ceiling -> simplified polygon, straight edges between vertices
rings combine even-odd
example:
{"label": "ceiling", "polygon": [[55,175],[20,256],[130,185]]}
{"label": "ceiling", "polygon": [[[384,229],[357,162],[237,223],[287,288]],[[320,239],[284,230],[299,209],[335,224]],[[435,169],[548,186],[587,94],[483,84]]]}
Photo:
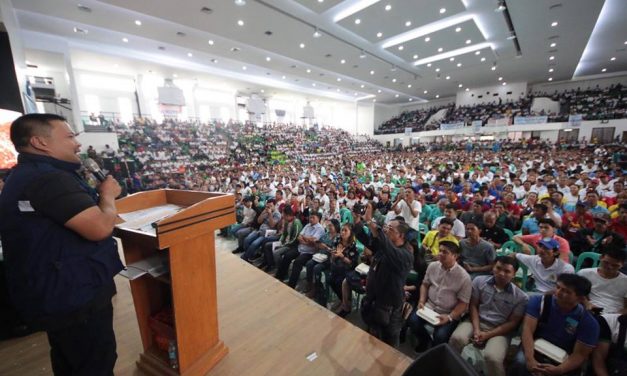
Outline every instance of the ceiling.
{"label": "ceiling", "polygon": [[[213,74],[247,82],[252,90],[294,90],[308,94],[333,98],[406,104],[453,96],[460,90],[506,83],[561,81],[592,75],[609,75],[627,71],[627,26],[622,20],[627,19],[627,8],[622,0],[505,0],[506,11],[496,11],[498,0],[225,0],[145,1],[109,0],[13,0],[19,23],[26,37],[35,38],[42,33],[67,39],[73,49],[143,61],[135,66],[144,69],[151,63],[172,67],[165,74],[175,74],[176,68]],[[74,65],[98,68],[98,60],[91,54],[80,54],[71,58]],[[512,38],[506,15],[509,15],[516,38]],[[74,32],[75,27],[88,32]]]}

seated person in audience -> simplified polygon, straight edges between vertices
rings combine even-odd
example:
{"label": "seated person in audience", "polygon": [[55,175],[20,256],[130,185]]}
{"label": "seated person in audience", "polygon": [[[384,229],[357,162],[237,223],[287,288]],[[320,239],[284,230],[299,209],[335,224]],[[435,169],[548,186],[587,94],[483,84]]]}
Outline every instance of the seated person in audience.
{"label": "seated person in audience", "polygon": [[253,207],[253,201],[251,197],[244,197],[241,202],[240,207],[241,205],[242,218],[241,222],[235,225],[233,225],[229,231],[234,235],[241,229],[243,229],[252,226],[256,217],[257,213]]}
{"label": "seated person in audience", "polygon": [[588,268],[579,270],[577,274],[588,279],[591,283],[592,289],[589,295],[589,301],[591,308],[601,309],[604,314],[623,314],[627,313],[627,275],[621,273],[620,270],[624,265],[626,254],[624,247],[613,246],[603,248],[603,250],[598,268]]}
{"label": "seated person in audience", "polygon": [[[592,215],[599,214],[610,214],[607,208],[601,205],[601,201],[599,199],[599,193],[593,190],[589,190],[586,194],[586,199],[585,204],[586,202],[587,209]],[[605,205],[605,203],[602,204]]]}
{"label": "seated person in audience", "polygon": [[440,198],[442,199],[437,200],[437,204],[435,206],[431,206],[431,212],[429,217],[426,222],[429,228],[432,228],[432,224],[435,219],[440,217],[444,215],[444,211],[448,202],[449,204],[448,199],[444,198]]}
{"label": "seated person in audience", "polygon": [[557,277],[561,274],[574,273],[573,265],[563,262],[560,258],[559,242],[551,238],[538,240],[537,255],[529,255],[518,253],[512,254],[523,264],[527,267],[535,282],[532,292],[543,294],[550,293],[555,289]]}
{"label": "seated person in audience", "polygon": [[559,243],[560,259],[566,263],[570,263],[569,255],[570,251],[570,247],[567,240],[555,234],[556,226],[552,219],[544,218],[538,221],[538,225],[540,232],[536,234],[526,235],[515,235],[512,240],[521,246],[523,253],[527,254],[531,254],[531,250],[530,246],[537,250],[538,246],[540,240],[554,239]]}
{"label": "seated person in audience", "polygon": [[[496,226],[513,231],[515,225],[516,217],[507,212],[505,208],[505,204],[502,202],[496,202],[494,205],[494,209],[496,216]],[[478,226],[481,228],[484,226]]]}
{"label": "seated person in audience", "polygon": [[459,244],[461,249],[461,253],[460,262],[464,269],[470,274],[471,278],[475,278],[476,276],[488,274],[492,271],[493,265],[496,255],[493,245],[480,237],[480,229],[473,223],[468,223],[466,226],[466,230],[467,238],[461,240]]}
{"label": "seated person in audience", "polygon": [[554,209],[554,203],[552,199],[548,197],[544,197],[546,198],[541,199],[541,204],[545,205],[547,208],[546,218],[552,219],[555,224],[557,228],[560,228],[562,224],[562,219],[560,214],[555,212]]}
{"label": "seated person in audience", "polygon": [[421,203],[415,199],[415,194],[413,188],[409,187],[404,189],[401,188],[391,208],[395,213],[397,215],[402,215],[405,221],[412,229],[417,231],[419,226],[419,218],[422,207]]}
{"label": "seated person in audience", "polygon": [[562,218],[562,231],[566,239],[572,239],[578,231],[584,228],[593,228],[594,224],[593,216],[587,212],[585,204],[581,202],[577,202],[575,205],[575,210],[565,213]]}
{"label": "seated person in audience", "polygon": [[[597,345],[599,334],[599,326],[594,316],[579,303],[590,292],[590,282],[585,278],[572,274],[562,274],[558,276],[555,293],[551,295],[539,295],[530,297],[526,310],[521,337],[521,345],[508,371],[508,375],[576,375]],[[534,339],[543,339],[566,351],[569,355],[563,363],[557,365],[543,355],[539,355],[534,349]]]}
{"label": "seated person in audience", "polygon": [[276,267],[275,262],[275,255],[281,255],[289,250],[289,249],[297,247],[298,243],[298,236],[303,227],[301,222],[295,215],[291,207],[287,205],[283,212],[282,231],[279,240],[281,244],[280,246],[273,250],[273,242],[268,242],[263,246],[264,258],[263,263],[259,266],[265,271],[271,271]]}
{"label": "seated person in audience", "polygon": [[519,265],[515,259],[505,256],[498,256],[496,260],[491,275],[479,276],[472,281],[472,295],[469,309],[470,319],[460,323],[449,340],[449,344],[460,354],[465,345],[471,343],[479,348],[483,348],[483,353],[487,375],[494,376],[505,376],[504,360],[509,348],[511,338],[523,318],[528,298],[526,294],[512,282],[514,278]]}
{"label": "seated person in audience", "polygon": [[480,228],[484,227],[483,226],[483,205],[481,201],[477,202],[473,202],[469,211],[463,212],[459,218],[463,224],[466,225],[469,223],[473,223]]}
{"label": "seated person in audience", "polygon": [[624,239],[617,233],[609,229],[610,221],[609,214],[603,213],[598,213],[594,215],[594,227],[590,229],[586,228],[579,230],[570,241],[571,250],[577,256],[583,252],[598,252],[602,248],[614,244],[619,245],[624,243]]}
{"label": "seated person in audience", "polygon": [[539,228],[538,223],[539,219],[546,218],[548,208],[543,204],[535,204],[533,207],[533,212],[530,217],[524,220],[522,224],[522,233],[526,235],[527,234],[535,234],[539,232]]}
{"label": "seated person in audience", "polygon": [[439,251],[439,244],[443,241],[450,241],[456,244],[460,244],[457,238],[450,233],[453,227],[453,221],[447,218],[443,218],[439,223],[437,230],[428,231],[422,242],[422,247],[424,248],[426,256],[434,256],[438,255]]}
{"label": "seated person in audience", "polygon": [[444,216],[439,217],[434,220],[431,225],[431,229],[437,229],[439,224],[442,219],[446,218],[453,222],[452,233],[459,241],[465,237],[465,230],[464,223],[457,218],[457,213],[454,205],[450,203],[446,205],[444,212]]}
{"label": "seated person in audience", "polygon": [[295,248],[291,248],[284,253],[282,257],[275,277],[280,281],[283,281],[287,275],[290,264],[293,262],[292,268],[288,282],[288,286],[295,288],[299,278],[301,271],[304,266],[312,257],[317,248],[317,244],[325,233],[324,227],[319,223],[322,216],[320,212],[312,212],[309,216],[309,223],[302,230],[298,238],[299,245]]}
{"label": "seated person in audience", "polygon": [[620,205],[618,212],[618,216],[612,219],[609,229],[617,233],[623,237],[623,239],[627,240],[627,202]]}
{"label": "seated person in audience", "polygon": [[450,241],[442,241],[439,245],[438,261],[432,262],[428,267],[420,289],[420,298],[418,304],[418,310],[427,307],[439,314],[439,324],[434,327],[432,342],[430,336],[425,327],[428,323],[415,313],[410,314],[408,324],[414,334],[418,339],[419,343],[416,349],[417,353],[424,351],[429,347],[431,341],[434,346],[439,344],[448,342],[459,321],[466,310],[470,301],[472,289],[470,275],[457,263],[461,250],[458,244]]}
{"label": "seated person in audience", "polygon": [[627,333],[627,314],[604,314],[597,316],[600,328],[599,341],[597,346],[594,350],[591,357],[593,371],[596,376],[602,376],[619,375],[624,376],[627,369],[627,342],[625,333]]}
{"label": "seated person in audience", "polygon": [[266,236],[268,230],[272,230],[279,231],[281,223],[281,214],[275,204],[277,202],[273,199],[268,199],[262,213],[258,216],[257,220],[260,226],[258,231],[253,231],[244,239],[243,246],[244,252],[241,257],[244,260],[250,262],[261,248],[265,242],[272,242],[280,239],[280,235],[277,234]]}
{"label": "seated person in audience", "polygon": [[[320,263],[312,258],[305,264],[307,285],[305,289],[309,298],[313,298],[321,305],[326,306],[327,296],[325,287],[322,284],[322,274],[329,270],[330,264],[330,259]],[[339,241],[341,224],[335,219],[328,222],[326,226],[326,232],[320,240],[317,251],[326,255],[329,257],[334,250]],[[325,279],[328,279],[328,275]]]}
{"label": "seated person in audience", "polygon": [[[346,277],[348,272],[353,271],[358,264],[359,258],[359,253],[357,250],[351,224],[345,224],[341,227],[339,240],[331,251],[330,262],[330,273],[328,282],[333,291],[342,302],[349,300],[343,298],[342,283]],[[346,307],[342,304],[337,312],[339,316],[343,317],[351,312],[351,307]]]}
{"label": "seated person in audience", "polygon": [[496,215],[494,211],[489,211],[484,214],[484,226],[481,232],[481,237],[493,245],[495,249],[501,248],[503,244],[509,240],[509,237],[505,231],[500,227],[496,225]]}

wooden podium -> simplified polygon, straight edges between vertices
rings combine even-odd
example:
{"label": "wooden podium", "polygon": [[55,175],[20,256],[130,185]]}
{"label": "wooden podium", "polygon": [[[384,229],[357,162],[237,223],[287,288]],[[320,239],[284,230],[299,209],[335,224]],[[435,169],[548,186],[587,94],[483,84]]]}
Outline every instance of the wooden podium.
{"label": "wooden podium", "polygon": [[[163,189],[134,194],[115,201],[119,214],[130,213],[171,204],[183,207],[179,211],[152,223],[153,232],[130,228],[116,227],[115,236],[121,237],[127,265],[158,255],[166,256],[169,267],[169,274],[155,278],[148,274],[130,281],[131,290],[144,351],[137,363],[138,367],[149,374],[162,375],[204,375],[229,352],[218,336],[215,248],[214,231],[235,223],[234,196],[229,194]],[[152,316],[161,311],[165,307],[171,307],[174,319],[171,336],[175,338],[178,357],[178,369],[171,369],[167,352],[157,346]]]}

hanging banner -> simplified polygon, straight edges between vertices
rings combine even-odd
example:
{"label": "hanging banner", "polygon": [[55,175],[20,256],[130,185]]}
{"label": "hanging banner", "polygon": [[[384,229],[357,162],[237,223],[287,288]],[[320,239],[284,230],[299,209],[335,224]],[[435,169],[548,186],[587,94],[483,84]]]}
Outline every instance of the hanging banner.
{"label": "hanging banner", "polygon": [[514,124],[517,125],[536,124],[540,124],[547,123],[548,121],[548,116],[536,116],[518,117],[518,116],[514,118]]}
{"label": "hanging banner", "polygon": [[404,135],[407,136],[411,136],[412,130],[412,128],[405,128],[405,130]]}
{"label": "hanging banner", "polygon": [[574,127],[578,127],[580,126],[583,119],[583,115],[581,114],[570,114],[569,117],[568,122],[569,120],[569,125]]}
{"label": "hanging banner", "polygon": [[461,129],[465,126],[464,122],[459,122],[457,123],[450,123],[446,124],[444,123],[440,124],[440,129],[443,130],[448,130]]}
{"label": "hanging banner", "polygon": [[472,125],[473,133],[477,134],[482,132],[482,126],[483,125],[481,120],[476,120],[471,122]]}

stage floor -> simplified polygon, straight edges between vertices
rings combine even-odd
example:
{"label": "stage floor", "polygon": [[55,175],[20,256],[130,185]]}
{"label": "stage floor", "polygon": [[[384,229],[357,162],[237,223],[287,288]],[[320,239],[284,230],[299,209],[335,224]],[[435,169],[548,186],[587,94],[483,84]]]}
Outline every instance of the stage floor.
{"label": "stage floor", "polygon": [[[402,353],[378,340],[351,323],[343,319],[230,253],[234,243],[217,238],[216,247],[220,337],[229,349],[229,354],[208,374],[216,375],[396,375],[401,373],[413,360]],[[114,326],[118,347],[118,359],[115,370],[115,375],[142,375],[135,365],[142,347],[128,281],[122,277],[116,276],[118,293],[114,298]],[[44,333],[37,333],[27,337],[0,342],[0,375],[6,376],[41,375],[51,375],[47,338]]]}

